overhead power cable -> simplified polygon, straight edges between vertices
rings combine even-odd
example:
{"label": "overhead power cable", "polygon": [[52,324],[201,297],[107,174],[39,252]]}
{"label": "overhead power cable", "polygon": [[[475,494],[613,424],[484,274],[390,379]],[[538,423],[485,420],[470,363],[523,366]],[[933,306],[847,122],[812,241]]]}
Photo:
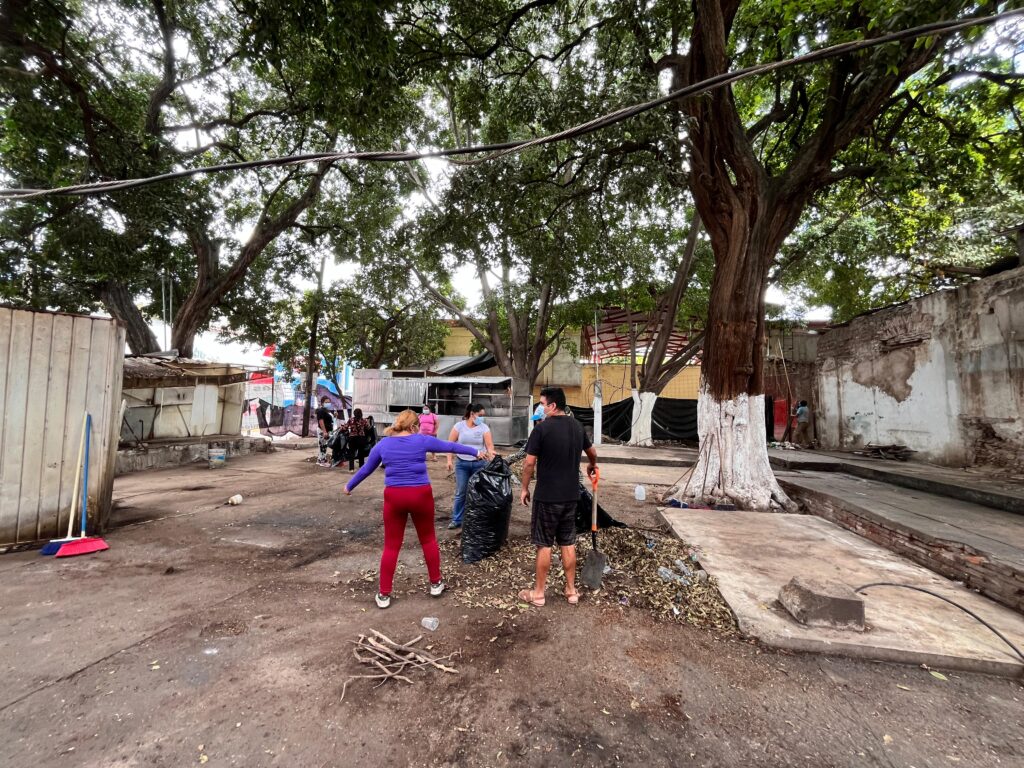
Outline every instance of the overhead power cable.
{"label": "overhead power cable", "polygon": [[619,123],[663,105],[709,92],[753,76],[839,57],[881,45],[932,36],[944,35],[972,27],[988,25],[1024,14],[1024,9],[1017,9],[987,16],[930,23],[873,38],[837,44],[789,59],[746,67],[717,75],[679,89],[652,100],[620,109],[558,132],[528,140],[425,151],[357,151],[310,153],[192,168],[147,177],[82,184],[49,189],[0,188],[0,200],[21,200],[49,196],[79,196],[106,193],[204,174],[260,168],[343,161],[378,162],[407,162],[432,158],[455,158],[466,155],[484,154],[484,157],[453,162],[465,165],[479,164],[531,148],[579,137]]}

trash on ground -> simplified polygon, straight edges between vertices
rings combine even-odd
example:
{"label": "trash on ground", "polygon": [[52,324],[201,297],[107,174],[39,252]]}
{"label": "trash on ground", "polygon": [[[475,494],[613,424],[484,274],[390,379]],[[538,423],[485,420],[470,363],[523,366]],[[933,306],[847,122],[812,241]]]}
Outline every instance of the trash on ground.
{"label": "trash on ground", "polygon": [[[669,534],[625,528],[611,528],[602,533],[601,550],[607,554],[611,572],[607,574],[600,592],[584,591],[581,603],[592,602],[619,610],[644,610],[661,619],[732,632],[737,630],[733,614],[718,591],[716,580],[695,565],[688,565],[689,577],[672,569],[676,560],[697,564],[699,551]],[[529,608],[515,600],[516,593],[533,580],[536,549],[527,537],[513,537],[497,554],[472,566],[459,565],[446,571],[446,580],[452,588],[451,597],[467,607],[496,609],[507,616],[516,616]],[[565,582],[559,559],[553,558],[548,587],[548,597],[562,594]],[[444,562],[450,563],[457,558],[459,543],[450,540],[441,544]],[[580,537],[577,544],[578,562],[583,562],[590,549],[589,538]],[[659,566],[675,574],[670,581],[664,580],[659,574]]]}
{"label": "trash on ground", "polygon": [[862,450],[853,451],[854,454],[875,458],[888,459],[892,459],[902,461],[906,461],[911,458],[915,451],[903,445],[897,444],[882,445],[880,444],[866,444]]}
{"label": "trash on ground", "polygon": [[424,617],[421,621],[421,626],[426,629],[430,631],[436,631],[439,625],[439,619],[435,617]]}
{"label": "trash on ground", "polygon": [[228,499],[228,504],[234,506],[241,504],[243,500],[243,496],[240,494],[235,494]]}

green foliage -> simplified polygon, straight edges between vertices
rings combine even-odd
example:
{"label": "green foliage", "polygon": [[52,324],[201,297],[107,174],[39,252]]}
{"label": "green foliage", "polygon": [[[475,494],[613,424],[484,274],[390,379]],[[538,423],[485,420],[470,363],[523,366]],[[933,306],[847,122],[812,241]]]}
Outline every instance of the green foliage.
{"label": "green foliage", "polygon": [[[385,4],[356,0],[344,3],[243,0],[233,5],[187,2],[141,4],[130,0],[105,0],[99,3],[9,4],[11,22],[3,32],[0,74],[0,118],[3,124],[0,176],[14,186],[47,187],[90,181],[148,176],[180,167],[332,148],[337,142],[387,144],[397,135],[408,106],[391,62],[397,48]],[[114,279],[143,300],[142,313],[154,315],[159,304],[159,277],[166,270],[175,276],[176,307],[228,290],[224,312],[239,319],[231,305],[245,289],[233,283],[248,268],[247,246],[264,262],[278,254],[286,258],[281,266],[256,265],[263,275],[294,266],[288,259],[296,250],[286,245],[262,252],[268,243],[259,227],[287,215],[311,182],[306,169],[287,168],[256,171],[234,177],[223,175],[80,200],[42,199],[0,209],[0,270],[3,298],[34,306],[80,311],[100,309],[102,286]],[[202,274],[200,243],[213,244],[214,264]],[[189,321],[202,324],[209,315],[201,308]]]}
{"label": "green foliage", "polygon": [[1024,193],[996,188],[980,193],[977,199],[950,203],[940,195],[930,196],[930,189],[916,190],[902,199],[858,205],[856,200],[844,202],[838,194],[814,211],[781,253],[778,282],[808,305],[830,307],[833,321],[842,322],[861,313],[974,279],[990,266],[1016,258],[1016,243],[1005,230],[1024,221]]}
{"label": "green foliage", "polygon": [[[692,45],[693,6],[668,0],[529,3],[515,0],[238,0],[234,3],[55,0],[44,4],[11,3],[0,38],[0,172],[5,184],[38,187],[157,174],[174,168],[339,147],[444,146],[532,138],[652,97],[703,68],[679,64]],[[268,342],[309,312],[294,286],[307,284],[321,255],[358,264],[374,315],[389,318],[405,294],[384,297],[382,285],[409,285],[409,266],[420,271],[452,311],[468,309],[523,366],[534,352],[525,341],[580,324],[602,303],[652,308],[671,282],[694,203],[686,188],[705,183],[688,142],[695,127],[686,105],[672,104],[592,135],[467,167],[343,166],[326,177],[319,198],[261,247],[213,310],[234,336]],[[777,259],[776,279],[811,302],[829,304],[840,317],[949,282],[949,266],[987,265],[1009,246],[990,235],[1019,215],[1024,173],[1022,81],[1007,50],[1020,42],[1020,22],[1003,26],[1003,49],[992,49],[992,33],[974,29],[752,78],[732,86],[730,99],[764,190],[787,195],[785,205],[807,210]],[[83,312],[100,309],[103,285],[116,280],[141,300],[144,315],[158,315],[160,274],[175,275],[175,306],[217,287],[236,265],[260,225],[285,215],[310,184],[309,168],[278,168],[142,188],[131,193],[88,198],[48,198],[0,208],[0,301]],[[940,19],[988,12],[988,5],[951,0],[899,5],[887,0],[767,0],[741,3],[728,26],[726,52],[731,68],[779,60],[816,48]],[[678,323],[706,312],[712,283],[713,257],[705,240]],[[475,297],[464,308],[451,283],[470,268],[488,285],[457,287]],[[202,285],[197,254],[204,239],[214,245],[214,262]],[[701,172],[724,167],[738,189],[734,154],[709,159]],[[395,359],[409,360],[433,342],[396,342]],[[722,132],[715,151],[731,152]]]}
{"label": "green foliage", "polygon": [[426,366],[443,355],[448,329],[431,304],[423,302],[415,292],[373,280],[365,280],[356,275],[351,282],[338,282],[326,289],[322,296],[315,290],[305,292],[298,302],[280,301],[272,314],[278,322],[277,360],[294,369],[305,370],[313,318],[318,314],[318,369],[338,384],[344,361],[361,368],[400,368]]}

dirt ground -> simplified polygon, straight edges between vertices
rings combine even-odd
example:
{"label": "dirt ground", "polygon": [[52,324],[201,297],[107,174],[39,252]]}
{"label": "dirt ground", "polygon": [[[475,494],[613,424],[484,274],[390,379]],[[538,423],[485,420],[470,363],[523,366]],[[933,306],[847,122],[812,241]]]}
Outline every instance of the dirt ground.
{"label": "dirt ground", "polygon": [[[410,526],[391,609],[378,611],[372,600],[382,535],[380,508],[382,471],[346,499],[340,489],[348,474],[306,462],[312,451],[284,451],[233,460],[216,472],[199,466],[121,477],[114,486],[118,505],[108,553],[57,561],[27,551],[0,556],[0,604],[6,629],[0,636],[0,766],[304,766],[397,765],[424,766],[589,765],[670,766],[1024,766],[1024,688],[1020,682],[958,673],[939,678],[922,669],[765,651],[728,631],[693,627],[659,617],[642,607],[585,597],[573,608],[551,589],[545,608],[516,609],[512,593],[481,608],[465,597],[490,578],[484,568],[453,563],[454,544],[443,545],[452,592],[437,600],[427,597],[425,569]],[[352,657],[352,641],[372,627],[401,642],[420,634],[438,656],[462,650],[454,662],[459,674],[413,672],[413,683],[355,680],[340,703],[344,680],[363,671]],[[602,502],[612,514],[632,524],[656,526],[651,485],[645,505],[633,500],[633,483],[672,481],[643,467],[608,465],[603,468]],[[450,509],[453,485],[440,462],[431,468],[440,516]],[[527,533],[527,512],[517,506],[512,532],[515,542]],[[438,617],[441,626],[432,634],[419,627],[423,616]],[[234,492],[246,498],[237,508],[222,504]],[[522,587],[528,587],[532,563],[522,562]],[[490,597],[506,589],[495,581]]]}

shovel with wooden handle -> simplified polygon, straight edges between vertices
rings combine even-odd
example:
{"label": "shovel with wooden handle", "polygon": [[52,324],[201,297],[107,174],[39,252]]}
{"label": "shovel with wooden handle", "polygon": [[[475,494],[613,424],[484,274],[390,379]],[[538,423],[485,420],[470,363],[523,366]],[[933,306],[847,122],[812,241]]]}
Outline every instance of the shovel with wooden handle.
{"label": "shovel with wooden handle", "polygon": [[596,466],[591,476],[592,488],[592,523],[591,527],[592,539],[592,552],[588,554],[587,558],[582,570],[582,581],[590,588],[596,590],[601,588],[604,571],[607,565],[607,558],[605,554],[599,551],[597,540],[597,520],[599,471]]}

